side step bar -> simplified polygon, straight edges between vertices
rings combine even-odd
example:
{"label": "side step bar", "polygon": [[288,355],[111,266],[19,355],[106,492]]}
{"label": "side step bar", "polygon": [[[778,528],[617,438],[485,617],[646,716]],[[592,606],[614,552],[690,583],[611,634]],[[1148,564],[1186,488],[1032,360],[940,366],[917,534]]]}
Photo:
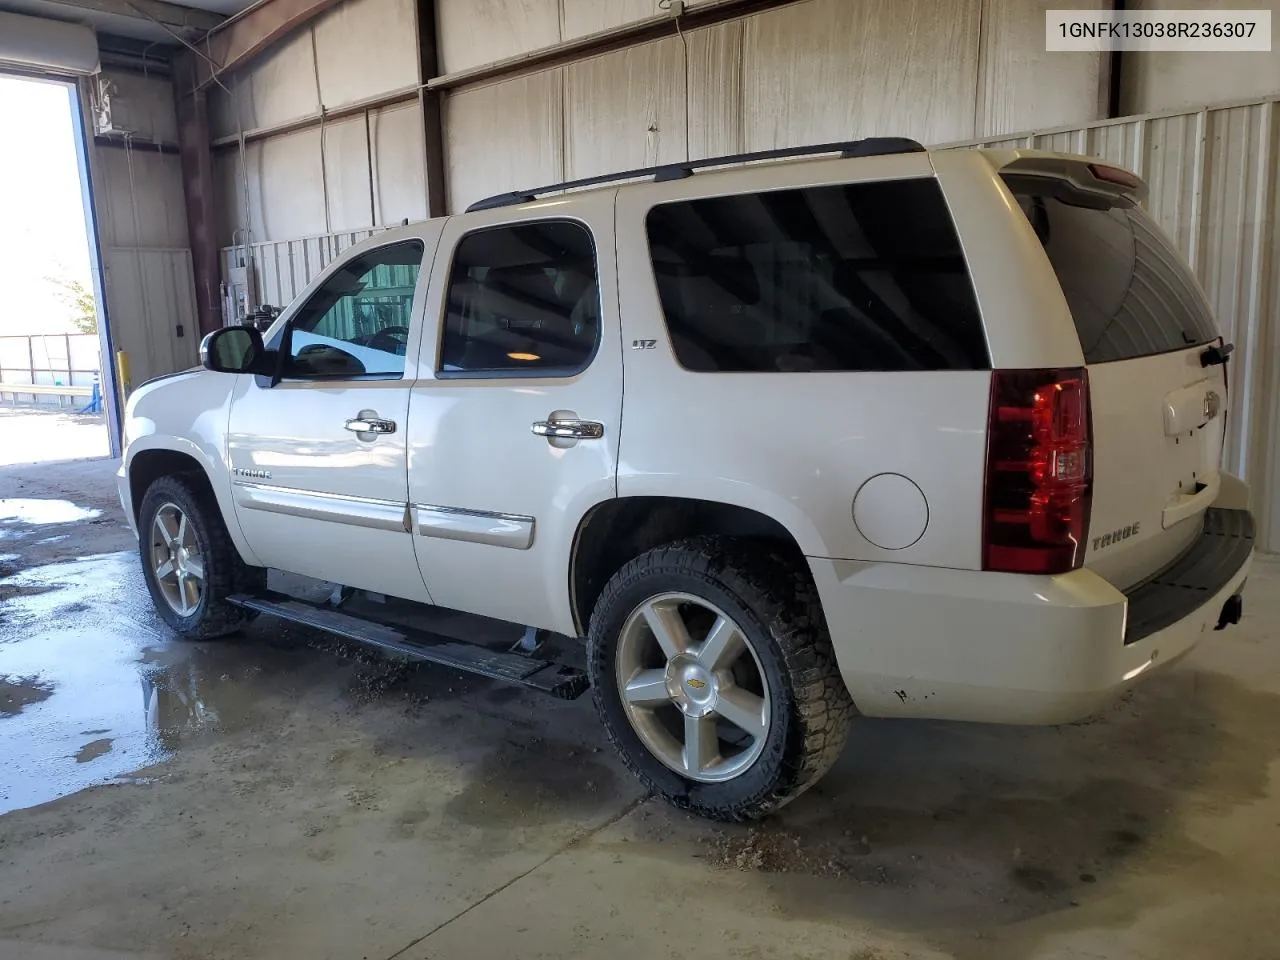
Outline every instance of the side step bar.
{"label": "side step bar", "polygon": [[529,687],[562,699],[573,699],[585,692],[590,683],[584,671],[551,661],[498,651],[424,631],[390,626],[301,601],[283,594],[268,592],[260,595],[236,594],[227,599],[232,604],[314,628],[414,660],[430,662],[501,681]]}

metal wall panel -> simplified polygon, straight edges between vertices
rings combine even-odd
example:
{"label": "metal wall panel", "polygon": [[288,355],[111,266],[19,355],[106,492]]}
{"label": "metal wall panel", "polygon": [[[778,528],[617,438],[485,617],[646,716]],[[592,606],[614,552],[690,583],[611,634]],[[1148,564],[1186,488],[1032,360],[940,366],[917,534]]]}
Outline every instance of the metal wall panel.
{"label": "metal wall panel", "polygon": [[112,128],[130,133],[135,139],[156,143],[177,144],[177,123],[172,84],[168,78],[107,69],[99,77],[99,83],[109,85]]}
{"label": "metal wall panel", "polygon": [[[361,230],[292,240],[251,244],[248,249],[256,271],[261,302],[282,307],[289,303],[341,252],[372,235],[377,230]],[[245,248],[238,246],[223,249],[223,274],[233,267],[244,265],[246,258]]]}
{"label": "metal wall panel", "polygon": [[558,43],[561,37],[559,0],[436,0],[441,73],[449,73],[492,62]]}
{"label": "metal wall panel", "polygon": [[[1085,121],[1099,117],[1100,59],[1096,54],[1044,54],[1043,9],[1055,0],[957,0],[944,19],[931,0],[811,0],[503,82],[458,90],[446,99],[446,154],[451,210],[483,196],[544,182],[673,160],[874,135],[907,135],[931,142],[970,136],[980,129],[1010,130],[1033,119]],[[589,4],[584,0],[564,0],[565,29],[583,30],[640,16],[643,4]],[[487,31],[496,16],[509,27],[549,13],[549,7],[510,0],[479,5],[465,29]],[[491,59],[478,39],[465,52],[468,66]],[[463,5],[447,0],[440,16],[462,18]],[[503,41],[502,55],[511,55],[516,40]],[[1104,0],[1075,0],[1082,7],[1096,7]]]}
{"label": "metal wall panel", "polygon": [[1227,468],[1250,482],[1259,521],[1259,543],[1265,550],[1280,550],[1280,368],[1280,249],[1275,226],[1280,214],[1280,120],[1280,104],[1272,99],[1246,105],[1100,122],[1076,128],[1022,134],[997,140],[970,141],[952,146],[1024,147],[1089,153],[1121,163],[1141,174],[1151,188],[1146,207],[1188,258],[1205,289],[1226,338],[1237,345],[1229,369],[1232,390],[1225,458]]}
{"label": "metal wall panel", "polygon": [[321,101],[327,110],[371,98],[386,92],[413,86],[419,82],[419,65],[415,0],[347,0],[317,20],[314,27],[316,52],[319,69]]}
{"label": "metal wall panel", "polygon": [[254,169],[251,162],[250,184],[258,187],[258,195],[250,194],[253,211],[260,219],[260,225],[255,225],[254,236],[261,239],[303,236],[325,232],[339,226],[328,215],[321,160],[321,127],[313,127],[261,141],[249,154],[250,158],[256,157],[258,166]]}
{"label": "metal wall panel", "polygon": [[[1125,55],[1121,77],[1123,113],[1133,114],[1186,109],[1201,105],[1280,95],[1280,45],[1273,44],[1272,51],[1247,53],[1184,51],[1159,51]],[[1196,0],[1195,4],[1180,0],[1144,0],[1133,8],[1147,11],[1196,9],[1209,10],[1246,10],[1250,8],[1271,8],[1274,19],[1277,6],[1273,3],[1242,2],[1238,0]]]}
{"label": "metal wall panel", "polygon": [[978,69],[980,0],[956,0],[948,5],[948,16],[939,16],[934,0],[812,0],[800,7],[786,7],[747,18],[743,56],[744,138],[748,151],[883,135],[909,136],[929,143],[973,135]]}
{"label": "metal wall panel", "polygon": [[319,113],[320,107],[311,30],[305,29],[291,35],[256,58],[250,69],[238,71],[225,81],[226,87],[214,86],[209,93],[209,115],[212,137],[217,138],[235,135],[244,130],[273,126]]}
{"label": "metal wall panel", "polygon": [[743,103],[742,50],[745,28],[743,19],[688,33],[688,97],[690,154],[694,158],[731,155],[745,151],[745,133],[743,127]]}
{"label": "metal wall panel", "polygon": [[[560,0],[562,30],[560,40],[568,40],[600,32],[627,24],[661,15],[657,0],[577,0]],[[694,2],[686,5],[692,7]]]}
{"label": "metal wall panel", "polygon": [[215,152],[214,173],[219,200],[220,234],[225,245],[244,242],[239,231],[247,224],[253,241],[286,239],[302,235],[390,225],[427,217],[422,111],[416,100],[390,107],[370,109],[344,119],[248,143],[243,157],[248,170],[249,217],[245,212],[245,189],[239,149],[234,147]]}
{"label": "metal wall panel", "polygon": [[329,223],[323,228],[327,232],[337,229],[370,228],[374,225],[373,212],[373,181],[370,170],[370,142],[365,118],[363,114],[323,126],[323,146],[325,197],[329,214]]}
{"label": "metal wall panel", "polygon": [[195,313],[194,288],[190,251],[186,249],[141,249],[104,246],[102,260],[114,348],[128,352],[134,387],[153,377],[193,366],[197,362],[199,335]]}
{"label": "metal wall panel", "polygon": [[99,220],[100,243],[105,246],[185,247],[188,242],[186,219],[179,158],[175,155],[146,152],[121,146],[99,146],[94,149],[96,173],[100,178],[95,191]]}
{"label": "metal wall panel", "polygon": [[681,160],[687,158],[684,54],[681,39],[673,37],[577,62],[565,67],[565,175],[571,179]]}
{"label": "metal wall panel", "polygon": [[978,113],[974,134],[997,135],[1034,126],[1049,127],[1105,117],[1107,91],[1100,53],[1049,53],[1045,51],[1045,10],[1053,9],[1110,10],[1111,0],[984,0],[981,15],[982,26]]}
{"label": "metal wall panel", "polygon": [[564,70],[556,68],[491,85],[466,89],[449,96],[444,103],[445,156],[450,209],[457,211],[483,196],[511,189],[565,180]]}
{"label": "metal wall panel", "polygon": [[374,223],[389,226],[407,220],[414,221],[427,219],[427,187],[424,154],[424,134],[422,110],[417,100],[406,104],[367,112],[372,143],[374,171]]}

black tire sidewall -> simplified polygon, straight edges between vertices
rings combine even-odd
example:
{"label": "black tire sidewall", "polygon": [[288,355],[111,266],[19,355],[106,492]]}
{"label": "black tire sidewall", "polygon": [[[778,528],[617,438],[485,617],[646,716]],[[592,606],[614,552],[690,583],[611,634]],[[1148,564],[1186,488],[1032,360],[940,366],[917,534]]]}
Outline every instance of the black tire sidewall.
{"label": "black tire sidewall", "polygon": [[[218,582],[217,557],[210,535],[204,508],[185,485],[171,478],[163,478],[153,483],[144,496],[139,512],[139,552],[144,577],[158,615],[179,634],[197,633],[213,601],[212,585]],[[161,591],[156,579],[150,554],[152,531],[156,515],[163,506],[171,502],[182,511],[193,528],[204,566],[204,585],[200,601],[192,613],[184,618],[171,608]]]}
{"label": "black tire sidewall", "polygon": [[[591,621],[588,660],[596,707],[626,763],[649,787],[677,805],[728,821],[752,818],[754,808],[775,795],[788,793],[800,770],[793,758],[801,748],[793,687],[780,650],[760,612],[726,585],[714,572],[674,569],[663,563],[647,568],[629,565],[620,572],[621,586],[616,592],[607,591]],[[619,633],[633,611],[645,601],[662,593],[686,593],[710,602],[738,623],[758,660],[770,693],[770,726],[763,752],[747,771],[728,781],[710,784],[686,779],[653,756],[629,722],[615,678]]]}

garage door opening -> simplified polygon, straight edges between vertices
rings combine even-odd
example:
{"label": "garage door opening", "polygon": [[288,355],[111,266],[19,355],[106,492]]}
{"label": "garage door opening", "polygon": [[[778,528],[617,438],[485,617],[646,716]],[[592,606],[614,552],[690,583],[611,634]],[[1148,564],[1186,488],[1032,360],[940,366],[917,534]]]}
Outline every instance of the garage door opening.
{"label": "garage door opening", "polygon": [[0,153],[0,208],[5,214],[0,231],[0,437],[0,465],[106,457],[112,454],[110,406],[115,403],[110,366],[111,354],[92,233],[78,96],[74,83],[0,74],[0,125],[10,146]]}

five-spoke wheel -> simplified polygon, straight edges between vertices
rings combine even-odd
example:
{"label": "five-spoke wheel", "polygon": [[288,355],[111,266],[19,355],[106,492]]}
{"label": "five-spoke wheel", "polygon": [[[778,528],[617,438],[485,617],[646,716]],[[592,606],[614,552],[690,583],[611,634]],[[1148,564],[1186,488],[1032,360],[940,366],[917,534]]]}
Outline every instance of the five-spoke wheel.
{"label": "five-spoke wheel", "polygon": [[194,476],[160,476],[149,485],[138,506],[139,555],[147,585],[160,618],[178,634],[192,639],[215,637],[234,632],[253,618],[251,612],[229,602],[231,594],[257,592],[265,587],[266,571],[245,565],[231,541],[212,491]]}
{"label": "five-spoke wheel", "polygon": [[155,578],[161,594],[172,610],[182,617],[189,616],[198,607],[205,588],[204,563],[193,525],[189,523],[186,514],[173,502],[165,502],[157,511],[151,529],[151,560]]}
{"label": "five-spoke wheel", "polygon": [[756,760],[764,746],[770,723],[769,692],[762,668],[736,621],[707,601],[685,593],[664,593],[649,599],[636,608],[626,622],[619,637],[615,674],[628,720],[652,754],[677,773],[702,782],[722,781],[738,775]]}
{"label": "five-spoke wheel", "polygon": [[701,535],[656,547],[633,557],[611,576],[593,607],[588,642],[588,663],[597,709],[624,762],[649,788],[677,806],[717,819],[737,821],[761,818],[800,794],[833,763],[843,743],[854,708],[839,674],[813,581],[801,557],[763,542]]}

